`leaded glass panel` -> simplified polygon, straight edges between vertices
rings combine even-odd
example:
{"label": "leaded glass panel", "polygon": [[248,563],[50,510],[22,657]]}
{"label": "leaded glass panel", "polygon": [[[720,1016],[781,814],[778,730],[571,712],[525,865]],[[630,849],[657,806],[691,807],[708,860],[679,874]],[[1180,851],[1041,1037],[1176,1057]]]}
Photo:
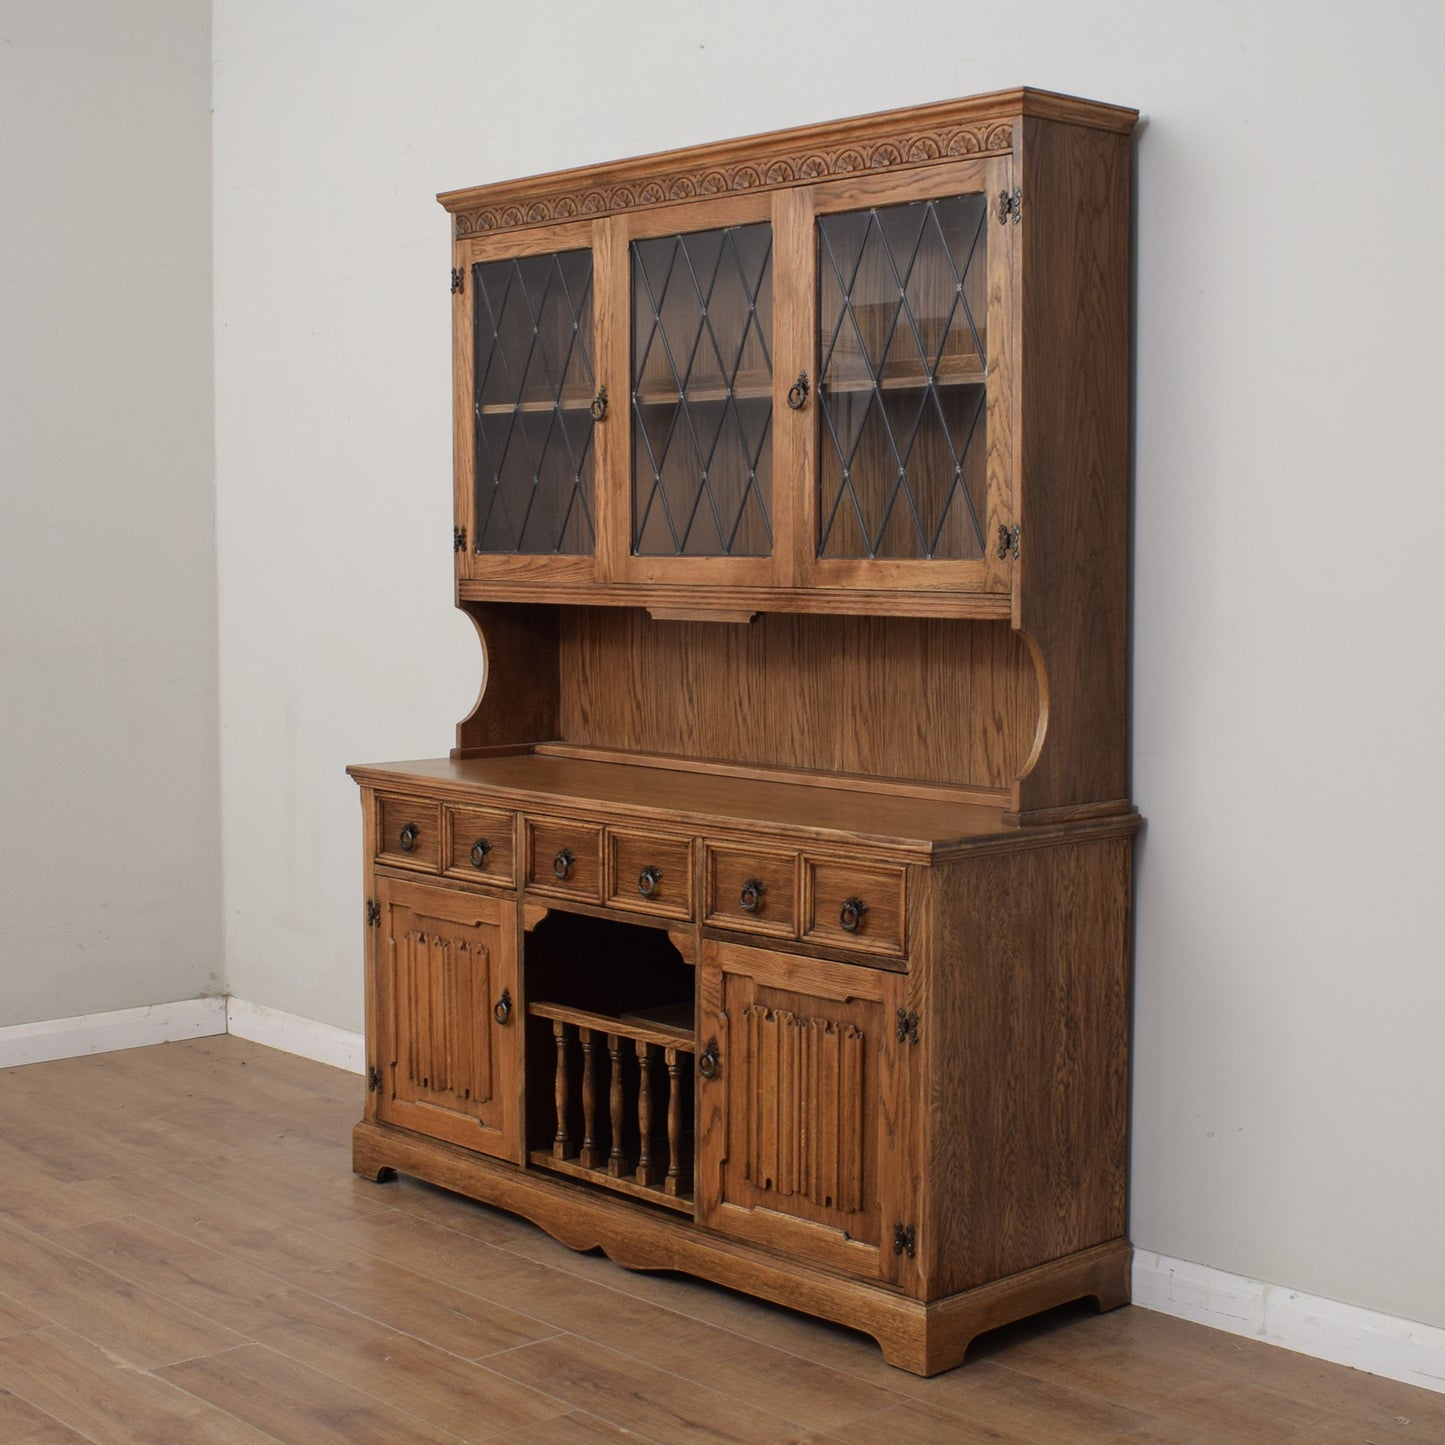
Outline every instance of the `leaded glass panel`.
{"label": "leaded glass panel", "polygon": [[983,556],[986,515],[987,202],[977,194],[820,217],[817,224],[820,334],[820,500],[818,550],[819,557],[976,559]]}
{"label": "leaded glass panel", "polygon": [[769,349],[772,321],[771,226],[760,224],[638,240],[632,246],[633,307],[633,551],[639,555],[766,556],[771,552],[772,450],[772,364]]}
{"label": "leaded glass panel", "polygon": [[592,255],[579,250],[473,264],[471,275],[474,302],[475,550],[480,553],[585,554],[593,552],[593,417],[590,409],[595,390],[590,344],[592,321]]}

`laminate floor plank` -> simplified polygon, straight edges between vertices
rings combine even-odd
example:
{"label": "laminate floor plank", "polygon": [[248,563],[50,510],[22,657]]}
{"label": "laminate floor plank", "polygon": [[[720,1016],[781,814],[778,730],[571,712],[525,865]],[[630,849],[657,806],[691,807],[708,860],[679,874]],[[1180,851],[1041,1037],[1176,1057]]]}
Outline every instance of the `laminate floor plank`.
{"label": "laminate floor plank", "polygon": [[673,1445],[798,1445],[810,1438],[809,1431],[754,1407],[745,1380],[736,1381],[729,1394],[718,1393],[580,1338],[560,1336],[489,1359],[488,1366],[518,1379],[546,1380],[548,1391],[611,1423]]}
{"label": "laminate floor plank", "polygon": [[216,1354],[192,1359],[155,1372],[163,1378],[288,1445],[455,1445],[459,1438],[349,1385],[257,1344],[247,1344]]}
{"label": "laminate floor plank", "polygon": [[0,1277],[8,1294],[49,1323],[66,1327],[143,1370],[240,1343],[242,1336],[55,1245],[47,1238],[0,1221]]}
{"label": "laminate floor plank", "polygon": [[536,1425],[523,1427],[500,1438],[507,1445],[615,1445],[619,1442],[642,1442],[646,1445],[664,1445],[632,1429],[624,1430],[585,1412],[574,1412]]}
{"label": "laminate floor plank", "polygon": [[299,1292],[281,1275],[262,1270],[130,1215],[53,1235],[55,1243],[154,1295],[252,1339],[258,1330],[285,1323],[290,1317],[286,1304]]}
{"label": "laminate floor plank", "polygon": [[0,1341],[0,1386],[94,1445],[275,1445],[276,1438],[150,1373],[127,1366],[97,1346],[68,1330],[49,1329]]}
{"label": "laminate floor plank", "polygon": [[489,1441],[511,1429],[568,1413],[576,1405],[553,1397],[531,1381],[496,1372],[438,1346],[399,1332],[316,1296],[298,1296],[291,1301],[292,1319],[257,1331],[259,1341],[275,1352],[416,1416],[464,1441]]}
{"label": "laminate floor plank", "polygon": [[952,1445],[1045,1445],[1072,1438],[1062,1431],[1045,1438],[1005,1432],[991,1426],[967,1420],[955,1414],[923,1402],[910,1401],[892,1406],[836,1429],[827,1438],[842,1445],[942,1445],[945,1441]]}
{"label": "laminate floor plank", "polygon": [[391,1328],[474,1360],[559,1334],[561,1329],[378,1258],[366,1258],[332,1270],[310,1272],[304,1276],[304,1287],[316,1295]]}
{"label": "laminate floor plank", "polygon": [[0,1389],[0,1440],[9,1445],[85,1445],[85,1437],[6,1390]]}
{"label": "laminate floor plank", "polygon": [[350,1173],[350,1132],[364,1097],[357,1077],[233,1038],[219,1037],[0,1071],[0,1445],[227,1445],[510,1441],[517,1445],[603,1445],[603,1441],[924,1445],[993,1441],[1000,1445],[1246,1445],[1257,1440],[1342,1445],[1445,1441],[1445,1397],[1136,1308],[1101,1315],[1071,1306],[982,1337],[963,1368],[927,1381],[887,1367],[869,1337],[684,1276],[624,1271],[599,1254],[577,1254],[521,1219],[408,1178],[378,1186]]}

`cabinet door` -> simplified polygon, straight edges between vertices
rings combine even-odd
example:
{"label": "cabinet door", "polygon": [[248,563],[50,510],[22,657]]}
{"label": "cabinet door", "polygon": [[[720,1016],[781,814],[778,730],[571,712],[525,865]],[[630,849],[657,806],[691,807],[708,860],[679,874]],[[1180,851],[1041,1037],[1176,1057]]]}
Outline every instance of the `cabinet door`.
{"label": "cabinet door", "polygon": [[626,243],[628,335],[613,338],[619,349],[612,369],[626,367],[631,383],[628,546],[617,570],[627,581],[771,585],[778,580],[780,503],[774,440],[777,382],[774,329],[776,278],[774,213],[779,201],[768,194],[722,198],[618,218],[618,237]]}
{"label": "cabinet door", "polygon": [[1001,158],[930,168],[920,174],[864,177],[804,189],[801,201],[811,210],[816,276],[813,374],[816,383],[804,445],[812,452],[804,514],[799,525],[801,578],[818,586],[1009,592],[1013,548],[1012,335],[1015,208],[1000,209],[999,197],[1011,190],[1011,160]]}
{"label": "cabinet door", "polygon": [[518,993],[515,904],[447,888],[379,879],[380,936],[377,942],[376,1067],[381,1077],[377,1116],[382,1120],[502,1158],[519,1158]]}
{"label": "cabinet door", "polygon": [[530,229],[519,235],[469,237],[456,243],[454,329],[456,505],[460,578],[482,580],[519,577],[552,582],[588,581],[597,575],[600,479],[605,471],[606,420],[613,401],[598,359],[607,353],[606,315],[597,298],[607,279],[598,247],[601,223],[576,222]]}
{"label": "cabinet door", "polygon": [[700,1222],[734,1235],[815,1259],[861,1276],[907,1283],[913,1276],[912,1256],[894,1248],[895,1227],[915,1221],[913,1050],[896,1039],[895,1022],[906,993],[907,976],[708,940],[703,946],[701,977],[698,1208]]}

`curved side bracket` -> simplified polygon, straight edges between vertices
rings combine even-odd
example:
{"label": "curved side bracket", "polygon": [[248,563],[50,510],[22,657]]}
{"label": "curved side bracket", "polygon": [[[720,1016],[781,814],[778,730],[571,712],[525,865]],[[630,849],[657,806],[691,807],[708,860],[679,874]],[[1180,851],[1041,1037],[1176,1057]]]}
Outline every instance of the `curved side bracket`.
{"label": "curved side bracket", "polygon": [[459,605],[476,627],[483,650],[483,672],[477,702],[470,714],[458,723],[453,759],[524,746],[557,738],[560,693],[557,608],[546,605],[464,601]]}

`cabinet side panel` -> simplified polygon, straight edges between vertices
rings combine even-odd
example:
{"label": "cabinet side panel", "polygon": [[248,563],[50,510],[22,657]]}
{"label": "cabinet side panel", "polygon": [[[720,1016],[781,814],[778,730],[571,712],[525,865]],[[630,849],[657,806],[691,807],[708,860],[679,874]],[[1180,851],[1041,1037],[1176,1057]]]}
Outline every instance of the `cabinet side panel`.
{"label": "cabinet side panel", "polygon": [[557,608],[551,606],[468,602],[459,604],[476,625],[484,651],[483,679],[475,709],[457,725],[455,757],[473,756],[484,751],[555,739],[558,735],[558,702],[559,696]]}
{"label": "cabinet side panel", "polygon": [[1024,122],[1021,223],[1021,411],[1017,622],[1037,641],[1048,676],[1048,728],[1037,763],[1020,785],[1020,813],[1127,798],[1127,615],[1129,484],[1130,151],[1128,137],[1045,121]]}
{"label": "cabinet side panel", "polygon": [[1003,623],[764,614],[749,625],[652,620],[638,609],[567,608],[561,619],[561,733],[571,743],[745,763],[994,788],[1008,787],[1022,766],[1032,744],[1039,707],[1036,672],[1021,640]]}
{"label": "cabinet side panel", "polygon": [[1132,840],[1114,838],[982,857],[941,870],[935,882],[935,955],[926,1024],[930,1086],[928,1164],[934,1221],[930,1239],[931,1297],[968,1288],[1125,1235],[1126,1224],[1130,895]]}

